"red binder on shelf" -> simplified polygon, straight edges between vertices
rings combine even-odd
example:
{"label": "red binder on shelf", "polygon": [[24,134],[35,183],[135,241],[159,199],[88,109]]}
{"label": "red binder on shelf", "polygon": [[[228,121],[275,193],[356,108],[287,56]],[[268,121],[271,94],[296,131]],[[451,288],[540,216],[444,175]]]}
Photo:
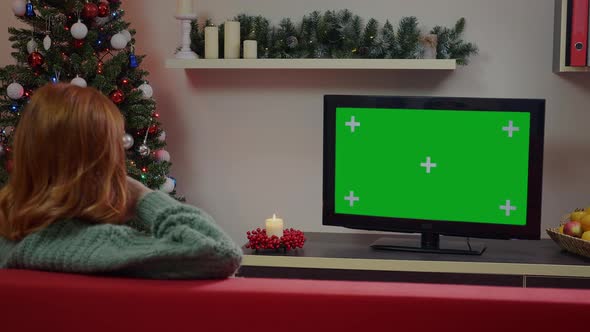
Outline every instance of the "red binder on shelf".
{"label": "red binder on shelf", "polygon": [[571,31],[570,60],[570,66],[587,66],[588,49],[589,9],[589,0],[572,0]]}

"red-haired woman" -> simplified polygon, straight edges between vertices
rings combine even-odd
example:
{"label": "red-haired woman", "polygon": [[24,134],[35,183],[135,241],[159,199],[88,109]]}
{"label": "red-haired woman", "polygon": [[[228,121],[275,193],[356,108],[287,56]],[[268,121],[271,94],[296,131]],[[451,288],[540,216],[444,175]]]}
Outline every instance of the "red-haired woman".
{"label": "red-haired woman", "polygon": [[0,268],[31,269],[62,272],[111,274],[150,278],[223,278],[233,275],[241,262],[241,249],[218,227],[210,216],[198,208],[177,202],[164,193],[148,189],[141,183],[128,177],[125,166],[125,151],[123,146],[124,120],[118,109],[110,100],[95,89],[59,84],[39,88],[23,112],[15,133],[13,153],[14,166],[8,183],[0,192]]}

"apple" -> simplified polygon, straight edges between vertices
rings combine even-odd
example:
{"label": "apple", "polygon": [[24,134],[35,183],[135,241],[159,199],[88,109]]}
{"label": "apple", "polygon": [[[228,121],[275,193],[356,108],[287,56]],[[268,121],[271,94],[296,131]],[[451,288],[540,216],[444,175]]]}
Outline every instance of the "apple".
{"label": "apple", "polygon": [[564,225],[564,229],[563,230],[564,234],[569,235],[574,237],[578,237],[578,238],[582,236],[582,230],[581,223],[576,221],[570,221]]}

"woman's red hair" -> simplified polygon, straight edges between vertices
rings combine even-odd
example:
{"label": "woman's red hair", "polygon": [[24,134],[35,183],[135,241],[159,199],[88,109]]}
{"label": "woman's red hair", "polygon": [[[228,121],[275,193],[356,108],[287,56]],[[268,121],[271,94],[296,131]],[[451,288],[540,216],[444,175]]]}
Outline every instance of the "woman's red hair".
{"label": "woman's red hair", "polygon": [[0,192],[0,236],[13,240],[18,240],[57,221],[65,219],[78,219],[98,223],[122,223],[126,212],[128,195],[126,178],[125,155],[122,139],[124,132],[124,120],[118,108],[105,96],[93,88],[82,88],[72,85],[59,84],[55,85],[49,84],[37,90],[23,112],[15,132],[13,151],[13,169],[8,183]]}

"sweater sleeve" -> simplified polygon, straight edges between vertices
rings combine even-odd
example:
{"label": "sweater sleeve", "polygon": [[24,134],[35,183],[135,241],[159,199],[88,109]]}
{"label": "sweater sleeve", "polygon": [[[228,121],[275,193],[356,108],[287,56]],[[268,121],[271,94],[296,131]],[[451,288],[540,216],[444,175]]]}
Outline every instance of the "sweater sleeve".
{"label": "sweater sleeve", "polygon": [[242,257],[242,250],[216,224],[212,217],[199,208],[178,202],[163,192],[155,191],[145,195],[137,204],[137,216],[142,226],[149,230],[151,234],[159,244],[166,243],[173,253],[175,247],[188,251],[189,259],[177,263],[184,266],[190,265],[195,266],[190,277],[201,278],[223,278],[233,275],[239,267]]}

